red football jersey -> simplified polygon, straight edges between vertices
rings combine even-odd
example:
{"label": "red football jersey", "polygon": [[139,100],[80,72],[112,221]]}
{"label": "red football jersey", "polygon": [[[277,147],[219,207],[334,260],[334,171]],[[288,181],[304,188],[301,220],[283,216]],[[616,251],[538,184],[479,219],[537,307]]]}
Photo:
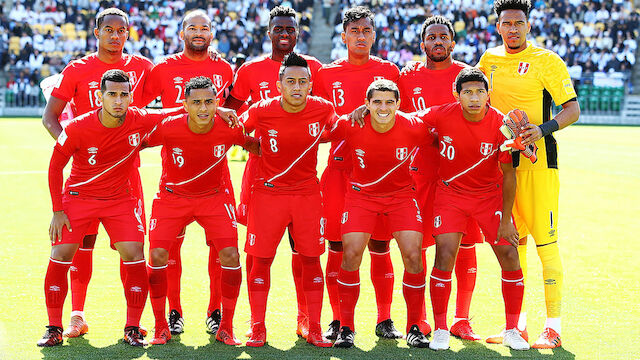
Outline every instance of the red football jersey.
{"label": "red football jersey", "polygon": [[192,78],[198,76],[205,76],[211,79],[217,91],[217,97],[220,101],[219,105],[222,105],[233,80],[233,71],[231,65],[223,59],[219,58],[215,61],[208,58],[202,61],[195,61],[190,59],[182,52],[168,57],[153,67],[146,81],[144,89],[144,101],[148,103],[160,95],[162,106],[166,108],[170,107],[181,106],[184,99],[185,84]]}
{"label": "red football jersey", "polygon": [[120,62],[113,64],[107,64],[98,59],[97,53],[92,53],[80,59],[71,62],[64,68],[59,82],[52,91],[52,95],[67,102],[71,102],[73,114],[77,116],[102,107],[102,100],[98,97],[102,75],[108,70],[115,69],[121,69],[129,75],[133,94],[131,106],[142,107],[147,106],[143,102],[143,91],[146,79],[153,66],[152,62],[146,58],[138,55],[123,54]]}
{"label": "red football jersey", "polygon": [[428,126],[421,120],[401,112],[397,112],[394,126],[388,131],[382,134],[372,128],[370,114],[365,117],[363,127],[351,126],[351,122],[346,116],[341,118],[333,127],[329,136],[332,140],[344,140],[346,150],[352,158],[349,181],[353,192],[375,196],[387,196],[410,193],[413,188],[410,172],[410,159],[419,146],[433,142],[433,137]]}
{"label": "red football jersey", "polygon": [[[419,111],[423,111],[432,106],[440,105],[457,102],[453,95],[453,87],[456,77],[463,68],[468,67],[465,63],[454,61],[449,68],[442,70],[431,70],[426,68],[423,62],[413,62],[406,65],[401,72],[398,82],[401,99],[400,110],[409,113]],[[437,165],[439,160],[438,149],[434,146],[425,146],[420,148],[413,159],[412,166],[420,175],[428,177],[434,182],[437,178]]]}
{"label": "red football jersey", "polygon": [[[231,92],[231,96],[242,101],[246,101],[250,99],[252,103],[263,100],[275,97],[280,95],[276,83],[279,79],[280,62],[272,60],[270,56],[263,56],[244,63],[236,72]],[[323,64],[313,57],[305,55],[301,55],[308,63],[311,74],[311,79],[313,82],[318,71]]]}
{"label": "red football jersey", "polygon": [[466,120],[463,115],[461,106],[458,102],[444,105],[432,107],[423,112],[418,113],[418,117],[422,119],[427,125],[435,128],[439,138],[439,151],[440,157],[438,174],[439,178],[438,185],[447,190],[473,195],[501,192],[502,180],[502,173],[498,163],[512,163],[512,157],[509,151],[500,151],[500,147],[506,139],[499,129],[504,115],[494,108],[489,106],[488,112],[480,122],[473,122]]}
{"label": "red football jersey", "polygon": [[150,133],[147,143],[150,146],[162,145],[163,168],[160,183],[160,192],[169,192],[177,195],[191,197],[199,197],[211,195],[222,190],[221,187],[225,185],[225,171],[224,166],[228,149],[233,145],[243,145],[246,140],[243,127],[230,128],[220,117],[216,116],[212,129],[205,134],[196,134],[188,128],[188,114],[168,118],[163,121]]}
{"label": "red football jersey", "polygon": [[[322,67],[315,78],[313,87],[315,95],[325,98],[333,103],[337,114],[346,115],[365,103],[366,91],[370,84],[375,80],[386,79],[397,82],[399,75],[399,71],[396,65],[391,62],[372,56],[365,65],[351,65],[346,58],[340,59]],[[347,152],[343,150],[343,144],[339,141],[331,143],[328,166],[335,167],[345,170],[351,167]]]}
{"label": "red football jersey", "polygon": [[259,159],[255,186],[286,192],[316,191],[318,182],[316,171],[318,146],[323,133],[335,119],[335,113],[331,104],[325,100],[314,96],[308,96],[306,106],[302,111],[295,113],[286,112],[280,104],[281,96],[274,98],[260,101],[249,108],[241,117],[248,132],[254,129],[261,142],[261,155]]}
{"label": "red football jersey", "polygon": [[100,121],[98,116],[99,110],[92,111],[72,120],[59,136],[54,148],[68,159],[73,156],[71,172],[65,186],[65,193],[83,198],[100,199],[114,199],[126,196],[130,193],[129,176],[134,169],[134,162],[140,149],[141,142],[145,140],[151,130],[163,119],[167,117],[167,112],[140,109],[129,106],[123,125],[113,128],[107,128]]}

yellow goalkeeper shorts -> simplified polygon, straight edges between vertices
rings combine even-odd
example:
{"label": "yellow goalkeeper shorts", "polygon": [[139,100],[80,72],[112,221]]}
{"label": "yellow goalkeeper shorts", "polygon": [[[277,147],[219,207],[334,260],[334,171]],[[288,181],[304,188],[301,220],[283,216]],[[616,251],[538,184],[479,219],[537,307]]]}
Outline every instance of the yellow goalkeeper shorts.
{"label": "yellow goalkeeper shorts", "polygon": [[558,169],[541,169],[539,170],[516,170],[517,188],[513,211],[513,215],[520,238],[524,238],[528,235],[532,235],[537,246],[541,246],[557,242],[559,183],[559,176]]}

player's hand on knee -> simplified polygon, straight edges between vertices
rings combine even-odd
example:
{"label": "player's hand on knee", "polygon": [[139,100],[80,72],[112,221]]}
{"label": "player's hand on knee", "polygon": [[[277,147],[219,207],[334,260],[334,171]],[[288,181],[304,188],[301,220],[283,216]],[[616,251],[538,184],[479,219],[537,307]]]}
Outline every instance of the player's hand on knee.
{"label": "player's hand on knee", "polygon": [[64,226],[67,226],[68,231],[72,233],[70,222],[66,214],[62,211],[57,211],[53,213],[53,215],[49,230],[49,234],[51,243],[54,244],[62,240],[62,231]]}
{"label": "player's hand on knee", "polygon": [[362,128],[364,125],[364,118],[369,112],[365,105],[361,105],[361,106],[357,108],[349,114],[349,118],[351,121],[351,126],[355,126],[357,124]]}
{"label": "player's hand on knee", "polygon": [[517,248],[519,244],[519,235],[516,228],[511,221],[501,221],[494,244],[497,244],[502,237],[507,241],[513,246]]}

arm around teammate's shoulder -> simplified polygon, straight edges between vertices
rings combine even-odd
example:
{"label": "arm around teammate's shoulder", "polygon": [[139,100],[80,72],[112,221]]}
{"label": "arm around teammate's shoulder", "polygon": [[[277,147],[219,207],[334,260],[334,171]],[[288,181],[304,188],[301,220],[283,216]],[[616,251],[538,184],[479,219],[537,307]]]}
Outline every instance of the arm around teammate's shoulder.
{"label": "arm around teammate's shoulder", "polygon": [[67,103],[67,102],[52,95],[46,105],[42,118],[43,125],[54,139],[57,139],[62,131],[62,126],[60,125],[59,118],[63,111]]}

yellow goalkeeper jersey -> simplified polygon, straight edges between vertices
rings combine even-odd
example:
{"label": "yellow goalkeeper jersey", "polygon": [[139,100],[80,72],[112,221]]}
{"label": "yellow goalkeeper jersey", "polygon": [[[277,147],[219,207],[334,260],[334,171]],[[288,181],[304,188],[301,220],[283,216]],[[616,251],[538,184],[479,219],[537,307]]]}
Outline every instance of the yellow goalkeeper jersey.
{"label": "yellow goalkeeper jersey", "polygon": [[[488,78],[491,91],[490,100],[492,106],[505,113],[517,108],[526,112],[530,123],[538,125],[552,119],[552,99],[558,106],[576,97],[576,93],[566,66],[562,59],[554,52],[538,47],[529,42],[527,48],[516,54],[508,54],[503,45],[489,49],[483,54],[477,66]],[[558,168],[557,155],[557,144],[553,135],[549,135],[535,143],[538,147],[537,162],[533,165],[527,158],[521,157],[518,170],[528,170],[554,168]]]}

